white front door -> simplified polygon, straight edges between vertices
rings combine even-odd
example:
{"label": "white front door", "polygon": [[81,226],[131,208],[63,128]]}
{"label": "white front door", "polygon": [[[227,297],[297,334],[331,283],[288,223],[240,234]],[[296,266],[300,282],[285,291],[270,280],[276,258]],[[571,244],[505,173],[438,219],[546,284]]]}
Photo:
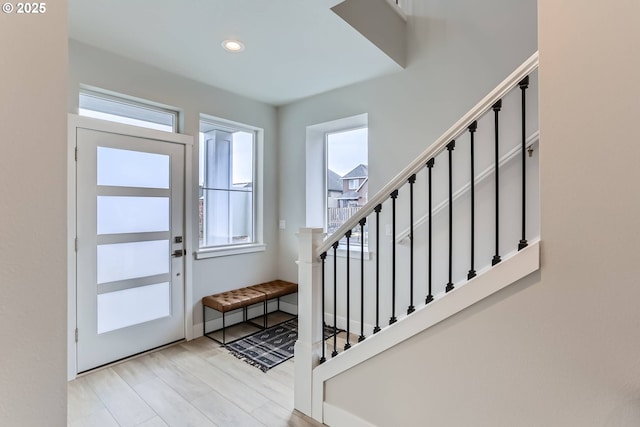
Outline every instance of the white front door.
{"label": "white front door", "polygon": [[77,192],[77,368],[81,372],[181,339],[185,337],[184,318],[183,243],[184,220],[184,145],[175,143],[86,128],[76,128],[77,158],[76,188]]}

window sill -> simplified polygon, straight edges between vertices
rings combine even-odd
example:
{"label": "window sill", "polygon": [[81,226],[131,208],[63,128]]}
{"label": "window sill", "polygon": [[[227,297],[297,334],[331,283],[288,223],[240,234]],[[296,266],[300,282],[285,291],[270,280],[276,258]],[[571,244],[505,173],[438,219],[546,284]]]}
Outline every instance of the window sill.
{"label": "window sill", "polygon": [[[351,248],[349,252],[349,257],[352,259],[361,259],[361,253],[359,245],[357,248]],[[340,245],[337,249],[337,258],[346,258],[347,254],[346,245]],[[371,252],[365,247],[362,255],[365,260],[371,260]],[[327,251],[327,256],[329,257],[333,256],[333,250]]]}
{"label": "window sill", "polygon": [[262,252],[266,250],[266,244],[260,243],[251,244],[232,246],[227,246],[215,248],[207,248],[198,250],[195,254],[195,259],[197,260],[218,257],[237,255],[256,252]]}

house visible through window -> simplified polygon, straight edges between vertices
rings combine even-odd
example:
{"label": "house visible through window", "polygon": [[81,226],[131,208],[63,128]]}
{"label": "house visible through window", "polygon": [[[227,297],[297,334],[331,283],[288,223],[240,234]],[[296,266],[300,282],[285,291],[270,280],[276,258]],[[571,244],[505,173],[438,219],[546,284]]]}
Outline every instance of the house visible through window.
{"label": "house visible through window", "polygon": [[[366,127],[337,132],[330,132],[326,134],[327,169],[326,173],[327,191],[327,205],[326,227],[328,233],[333,233],[368,201],[368,130]],[[353,231],[351,241],[355,243],[361,242],[360,228],[356,227]]]}
{"label": "house visible through window", "polygon": [[199,213],[199,234],[200,248],[226,246],[255,243],[255,157],[256,131],[201,119],[200,127]]}
{"label": "house visible through window", "polygon": [[140,102],[95,92],[89,91],[82,91],[79,96],[79,115],[148,128],[170,132],[177,132],[177,112],[159,107],[157,107]]}

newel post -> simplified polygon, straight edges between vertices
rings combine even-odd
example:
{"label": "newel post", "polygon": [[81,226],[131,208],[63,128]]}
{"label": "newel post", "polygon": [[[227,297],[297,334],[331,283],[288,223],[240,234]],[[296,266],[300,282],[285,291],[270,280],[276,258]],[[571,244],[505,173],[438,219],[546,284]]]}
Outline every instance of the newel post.
{"label": "newel post", "polygon": [[294,408],[307,415],[312,417],[312,409],[313,369],[318,365],[323,346],[322,334],[323,324],[322,301],[321,266],[320,259],[316,254],[317,249],[323,241],[324,233],[323,228],[301,228],[298,235],[298,338],[295,344],[295,355],[294,359],[295,369]]}

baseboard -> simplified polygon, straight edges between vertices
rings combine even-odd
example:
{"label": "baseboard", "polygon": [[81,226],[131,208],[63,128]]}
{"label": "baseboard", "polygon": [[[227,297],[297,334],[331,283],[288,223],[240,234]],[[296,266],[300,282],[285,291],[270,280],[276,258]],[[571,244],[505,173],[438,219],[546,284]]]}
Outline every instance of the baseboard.
{"label": "baseboard", "polygon": [[[359,335],[361,330],[361,322],[352,320],[349,322],[350,328],[350,332],[353,334]],[[342,316],[336,316],[337,325],[336,325],[338,329],[347,330],[347,322],[346,317]],[[364,335],[369,336],[373,334],[374,325],[364,323]],[[324,320],[326,325],[330,325],[333,326],[334,318],[332,313],[325,313]]]}
{"label": "baseboard", "polygon": [[280,310],[285,311],[283,312],[290,313],[296,315],[298,314],[298,308],[297,304],[295,304],[281,300],[280,303]]}
{"label": "baseboard", "polygon": [[325,424],[331,427],[374,427],[376,426],[348,412],[343,409],[325,402],[323,405],[324,423]]}

